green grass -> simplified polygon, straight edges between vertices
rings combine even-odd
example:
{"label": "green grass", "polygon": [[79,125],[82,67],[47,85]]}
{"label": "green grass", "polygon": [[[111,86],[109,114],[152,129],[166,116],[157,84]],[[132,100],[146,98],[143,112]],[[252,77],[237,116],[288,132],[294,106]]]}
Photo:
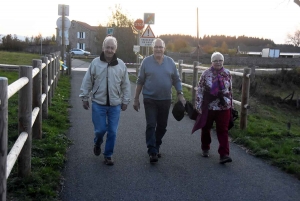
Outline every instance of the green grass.
{"label": "green grass", "polygon": [[[25,53],[15,52],[0,51],[0,64],[20,65],[32,65],[32,59],[40,59],[40,55],[38,54]],[[2,77],[2,74],[1,75]]]}
{"label": "green grass", "polygon": [[[29,177],[23,178],[18,177],[17,172],[17,164],[15,164],[7,181],[7,200],[58,200],[59,193],[61,186],[61,173],[65,163],[66,157],[66,151],[71,142],[66,136],[66,132],[68,131],[70,125],[68,115],[70,91],[71,89],[69,76],[61,76],[58,83],[55,93],[48,111],[48,119],[43,119],[42,126],[43,135],[42,139],[33,139],[32,144],[32,164],[31,174]],[[8,100],[8,153],[18,137],[18,96],[16,94]],[[10,84],[18,79],[18,72],[12,71],[6,71],[0,70],[0,76],[8,78],[8,83]],[[32,61],[32,54],[25,54],[29,57],[24,56],[20,56],[19,65],[30,65]],[[0,63],[16,64],[12,62],[3,62],[2,57],[0,57]],[[10,55],[6,51],[5,55]],[[2,56],[4,52],[0,52]],[[39,56],[33,58],[39,58]],[[15,55],[16,53],[11,53]]]}

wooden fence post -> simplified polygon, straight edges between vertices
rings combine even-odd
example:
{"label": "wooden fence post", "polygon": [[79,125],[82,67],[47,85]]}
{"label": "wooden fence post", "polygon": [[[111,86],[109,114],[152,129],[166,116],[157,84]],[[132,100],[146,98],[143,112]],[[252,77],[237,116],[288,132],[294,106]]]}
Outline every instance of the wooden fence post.
{"label": "wooden fence post", "polygon": [[42,94],[45,94],[46,96],[44,102],[42,104],[42,117],[43,119],[47,119],[48,117],[48,58],[46,57],[41,57],[42,61],[42,63],[45,63],[46,65],[42,70]]}
{"label": "wooden fence post", "polygon": [[7,180],[6,177],[7,155],[8,133],[8,97],[7,95],[8,79],[4,77],[0,77],[0,183],[0,200],[6,201]]}
{"label": "wooden fence post", "polygon": [[50,55],[46,55],[48,56],[48,60],[50,60],[50,62],[48,66],[48,88],[50,87],[49,91],[47,88],[48,92],[47,96],[48,98],[48,107],[51,106],[52,94],[52,88],[51,84],[52,80],[52,66],[53,64],[52,59],[52,55],[48,54]]}
{"label": "wooden fence post", "polygon": [[37,68],[39,69],[39,73],[33,78],[33,91],[32,104],[32,108],[39,108],[39,112],[38,113],[35,121],[32,128],[32,137],[37,139],[41,139],[42,137],[42,60],[37,59],[33,59],[33,65],[32,63],[33,68]]}
{"label": "wooden fence post", "polygon": [[248,111],[247,107],[245,107],[248,103],[249,99],[250,81],[249,76],[246,75],[249,75],[251,73],[251,69],[249,68],[244,68],[243,78],[242,89],[241,106],[240,125],[240,129],[243,130],[247,128],[247,115]]}
{"label": "wooden fence post", "polygon": [[195,88],[196,90],[198,79],[198,68],[196,68],[199,64],[199,62],[198,61],[194,61],[193,64],[193,73],[192,88],[192,104],[195,105],[196,92]]}
{"label": "wooden fence post", "polygon": [[182,66],[183,60],[178,60],[178,70],[180,79],[182,80]]}
{"label": "wooden fence post", "polygon": [[29,81],[28,82],[19,92],[19,99],[18,106],[19,104],[18,117],[19,122],[18,127],[18,132],[20,133],[24,132],[28,133],[28,137],[26,141],[18,158],[19,163],[18,164],[18,172],[19,176],[24,177],[29,176],[31,172],[31,156],[32,134],[32,94],[32,66],[20,66],[19,77],[27,77]]}

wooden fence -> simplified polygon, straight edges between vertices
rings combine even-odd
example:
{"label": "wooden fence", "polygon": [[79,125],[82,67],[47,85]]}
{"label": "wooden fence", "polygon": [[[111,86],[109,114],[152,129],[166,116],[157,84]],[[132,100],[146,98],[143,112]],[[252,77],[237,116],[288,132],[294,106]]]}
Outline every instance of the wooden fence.
{"label": "wooden fence", "polygon": [[[60,52],[56,52],[42,57],[39,59],[33,59],[32,66],[0,65],[0,68],[12,68],[19,69],[19,79],[9,85],[7,77],[0,77],[0,171],[0,197],[1,201],[6,201],[6,194],[7,180],[14,165],[18,158],[18,175],[21,177],[25,177],[31,174],[31,160],[32,138],[42,139],[42,119],[48,119],[48,108],[51,104],[55,89],[57,86],[60,73]],[[8,154],[7,155],[8,133],[8,99],[13,96],[13,95],[18,92],[18,128],[19,136]]]}

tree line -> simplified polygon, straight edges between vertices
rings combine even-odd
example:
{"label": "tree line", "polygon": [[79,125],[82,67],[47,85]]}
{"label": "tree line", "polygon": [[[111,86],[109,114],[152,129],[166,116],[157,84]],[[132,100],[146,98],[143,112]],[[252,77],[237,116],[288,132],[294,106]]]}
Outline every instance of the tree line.
{"label": "tree line", "polygon": [[44,45],[56,45],[56,38],[54,34],[52,37],[47,37],[43,38],[41,34],[40,34],[36,36],[29,37],[25,37],[25,40],[22,40],[18,38],[16,34],[12,35],[13,34],[7,34],[7,35],[2,37],[0,41],[0,50],[9,51],[24,51],[26,47],[33,45],[40,45],[41,43]]}

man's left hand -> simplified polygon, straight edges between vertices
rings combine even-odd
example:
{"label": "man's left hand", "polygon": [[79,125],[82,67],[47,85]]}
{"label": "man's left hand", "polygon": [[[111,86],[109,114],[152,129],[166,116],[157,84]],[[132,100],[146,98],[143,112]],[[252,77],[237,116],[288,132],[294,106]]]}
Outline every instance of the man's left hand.
{"label": "man's left hand", "polygon": [[178,100],[182,102],[181,103],[183,104],[184,107],[186,103],[186,101],[183,95],[181,94],[178,95]]}
{"label": "man's left hand", "polygon": [[127,109],[127,105],[126,104],[122,104],[121,106],[121,110],[124,111]]}

